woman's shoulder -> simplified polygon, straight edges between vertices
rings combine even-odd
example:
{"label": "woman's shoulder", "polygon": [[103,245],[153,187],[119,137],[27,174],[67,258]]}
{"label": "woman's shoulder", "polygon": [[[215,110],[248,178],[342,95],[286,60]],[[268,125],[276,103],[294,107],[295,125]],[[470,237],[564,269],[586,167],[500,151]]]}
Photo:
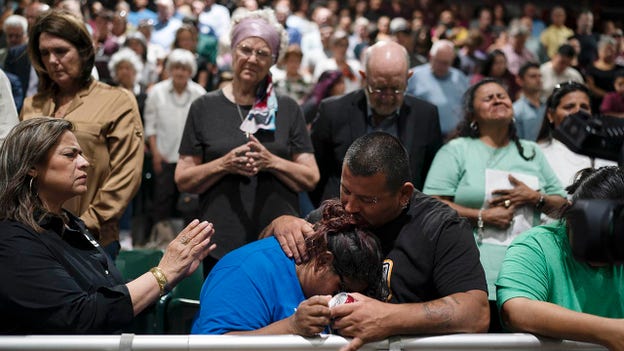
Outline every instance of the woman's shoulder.
{"label": "woman's shoulder", "polygon": [[563,243],[563,242],[568,240],[566,228],[565,224],[561,221],[555,221],[555,222],[548,224],[533,227],[523,233],[513,240],[510,246],[519,246],[519,245],[538,248],[542,248],[549,246],[560,247]]}
{"label": "woman's shoulder", "polygon": [[133,92],[126,89],[120,87],[114,86],[98,81],[94,81],[90,87],[84,95],[89,96],[97,96],[97,100],[109,98],[113,100],[121,99],[136,102],[136,98]]}
{"label": "woman's shoulder", "polygon": [[189,80],[188,83],[189,90],[194,94],[202,95],[206,93],[206,91],[204,87],[203,87],[199,84],[191,80]]}
{"label": "woman's shoulder", "polygon": [[482,144],[478,138],[464,137],[458,137],[450,140],[443,145],[442,148],[448,150],[458,150],[458,149],[462,150],[468,148],[473,148],[477,146]]}
{"label": "woman's shoulder", "polygon": [[529,147],[540,148],[540,147],[537,142],[531,140],[523,139],[519,139],[520,144],[524,147]]}
{"label": "woman's shoulder", "polygon": [[229,102],[223,93],[221,89],[217,89],[206,93],[199,97],[193,101],[192,105],[198,106],[198,105],[203,107],[206,105],[213,105],[217,103],[222,104]]}
{"label": "woman's shoulder", "polygon": [[51,103],[51,96],[48,94],[41,93],[43,94],[36,94],[32,96],[25,98],[23,104],[22,110],[20,114],[20,119],[26,119],[34,117],[42,116],[46,108],[46,104]]}
{"label": "woman's shoulder", "polygon": [[30,240],[34,239],[39,234],[32,228],[26,224],[15,220],[3,219],[5,220],[0,220],[0,231],[3,237],[2,242],[6,242],[10,239],[15,239],[19,238],[23,239]]}

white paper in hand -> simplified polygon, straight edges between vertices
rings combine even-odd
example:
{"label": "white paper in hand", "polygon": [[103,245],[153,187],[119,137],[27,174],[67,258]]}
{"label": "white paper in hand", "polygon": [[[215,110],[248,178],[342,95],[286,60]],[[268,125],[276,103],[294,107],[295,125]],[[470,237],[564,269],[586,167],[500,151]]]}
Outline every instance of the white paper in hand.
{"label": "white paper in hand", "polygon": [[[513,223],[508,229],[504,230],[488,226],[484,228],[483,242],[507,246],[520,233],[527,230],[533,226],[534,212],[535,210],[533,206],[525,205],[526,206],[516,207],[514,213]],[[525,184],[532,189],[539,190],[539,180],[536,176],[513,172],[489,169],[486,169],[485,178],[485,197],[486,209],[489,203],[496,195],[492,195],[492,191],[499,190],[511,189],[514,187],[509,180],[509,174]]]}

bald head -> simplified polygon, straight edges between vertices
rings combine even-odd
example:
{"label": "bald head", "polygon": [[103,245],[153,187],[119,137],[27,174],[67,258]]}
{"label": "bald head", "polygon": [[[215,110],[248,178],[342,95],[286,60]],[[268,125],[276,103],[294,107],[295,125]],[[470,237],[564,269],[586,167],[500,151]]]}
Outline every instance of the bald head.
{"label": "bald head", "polygon": [[430,63],[432,72],[435,77],[440,78],[444,78],[448,75],[453,62],[455,58],[455,50],[454,45],[451,41],[445,40],[437,40],[432,46],[430,53]]}
{"label": "bald head", "polygon": [[406,77],[409,68],[408,65],[409,60],[407,51],[403,46],[393,41],[380,41],[368,48],[365,58],[365,63],[366,75],[376,75],[382,72],[386,74],[404,74]]}

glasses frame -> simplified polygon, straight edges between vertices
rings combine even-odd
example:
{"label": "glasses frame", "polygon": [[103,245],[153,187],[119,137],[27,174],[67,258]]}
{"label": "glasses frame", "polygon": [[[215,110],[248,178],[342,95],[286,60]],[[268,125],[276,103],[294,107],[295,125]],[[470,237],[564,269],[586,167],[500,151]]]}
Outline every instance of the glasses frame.
{"label": "glasses frame", "polygon": [[404,95],[406,93],[406,89],[397,89],[388,87],[381,89],[377,88],[373,88],[370,84],[367,84],[367,88],[366,88],[369,94],[373,94],[379,96],[383,95],[392,96]]}
{"label": "glasses frame", "polygon": [[256,59],[261,61],[274,60],[275,56],[271,53],[263,49],[256,49],[249,47],[245,45],[240,45],[236,47],[236,52],[241,56],[248,59],[255,55]]}

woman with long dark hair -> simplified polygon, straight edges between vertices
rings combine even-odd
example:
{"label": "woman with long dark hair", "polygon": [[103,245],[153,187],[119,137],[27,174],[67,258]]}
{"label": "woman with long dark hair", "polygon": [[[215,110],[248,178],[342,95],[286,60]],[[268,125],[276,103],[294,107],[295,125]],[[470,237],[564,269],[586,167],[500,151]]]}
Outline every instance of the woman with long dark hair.
{"label": "woman with long dark hair", "polygon": [[596,168],[609,165],[615,165],[614,162],[593,158],[575,153],[569,149],[561,142],[553,138],[553,131],[571,114],[580,112],[584,112],[587,118],[591,118],[592,109],[590,95],[590,91],[587,86],[581,83],[571,81],[556,85],[546,102],[546,109],[537,141],[551,167],[563,185],[566,186],[572,183],[575,175],[579,170],[586,168]]}
{"label": "woman with long dark hair", "polygon": [[128,326],[136,315],[154,303],[184,278],[196,270],[204,257],[216,247],[210,243],[213,232],[211,223],[194,220],[170,243],[158,265],[126,284],[109,256],[103,251],[82,220],[63,208],[67,200],[85,193],[90,183],[88,170],[91,166],[78,142],[73,124],[66,119],[38,117],[23,121],[13,128],[0,148],[0,251],[0,280],[7,283],[0,284],[0,332],[12,334],[93,334],[118,333]]}
{"label": "woman with long dark hair", "polygon": [[506,247],[520,231],[539,224],[540,213],[555,214],[566,202],[564,190],[536,143],[518,138],[513,119],[512,101],[503,86],[497,80],[486,78],[468,89],[463,100],[465,117],[458,127],[456,136],[438,151],[428,174],[423,192],[439,199],[473,222],[481,253],[481,260],[485,270],[490,294],[490,300],[494,300],[495,292],[494,284]]}

